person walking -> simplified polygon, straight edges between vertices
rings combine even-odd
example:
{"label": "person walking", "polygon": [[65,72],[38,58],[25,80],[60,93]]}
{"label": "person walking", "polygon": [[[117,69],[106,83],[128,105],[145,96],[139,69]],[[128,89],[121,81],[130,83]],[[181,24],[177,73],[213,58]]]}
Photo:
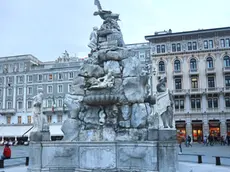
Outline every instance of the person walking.
{"label": "person walking", "polygon": [[188,135],[188,147],[191,146],[192,147],[191,141],[192,141],[191,137],[192,136]]}
{"label": "person walking", "polygon": [[10,146],[8,143],[8,141],[5,145],[3,152],[3,155],[1,157],[2,160],[6,159],[10,159],[11,157],[11,150],[9,146]]}
{"label": "person walking", "polygon": [[178,138],[178,142],[180,150],[179,154],[182,154],[182,141],[183,139],[180,135]]}

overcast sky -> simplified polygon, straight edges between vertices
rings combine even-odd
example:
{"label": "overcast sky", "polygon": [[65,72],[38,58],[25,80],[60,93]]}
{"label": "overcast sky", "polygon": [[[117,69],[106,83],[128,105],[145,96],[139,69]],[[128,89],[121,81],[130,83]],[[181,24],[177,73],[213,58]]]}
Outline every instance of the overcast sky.
{"label": "overcast sky", "polygon": [[[84,56],[90,51],[87,45],[89,41],[89,36],[93,26],[100,26],[102,22],[99,16],[93,16],[93,12],[98,9],[94,5],[94,0],[0,0],[0,57],[7,56],[25,54],[32,54],[43,61],[54,60],[66,50],[68,51],[70,55]],[[144,36],[154,34],[155,31],[167,30],[171,28],[173,32],[222,27],[230,26],[230,0],[138,0],[101,0],[102,7],[107,10],[111,10],[115,13],[119,13],[121,21],[119,23],[123,33],[125,43],[137,43],[145,41]]]}

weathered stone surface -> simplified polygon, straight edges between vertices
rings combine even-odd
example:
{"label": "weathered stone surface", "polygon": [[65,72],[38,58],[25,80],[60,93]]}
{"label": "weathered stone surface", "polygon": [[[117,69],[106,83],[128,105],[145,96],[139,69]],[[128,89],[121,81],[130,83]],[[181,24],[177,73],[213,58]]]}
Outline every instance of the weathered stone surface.
{"label": "weathered stone surface", "polygon": [[99,66],[100,65],[89,64],[85,64],[81,67],[80,71],[80,75],[83,76],[87,75],[89,77],[95,77],[97,78],[103,76],[105,74],[104,69]]}
{"label": "weathered stone surface", "polygon": [[125,121],[130,119],[131,117],[132,110],[132,106],[128,105],[123,105],[121,108],[123,120],[125,120]]}
{"label": "weathered stone surface", "polygon": [[131,139],[131,141],[146,141],[147,139],[147,129],[129,129],[129,135]]}
{"label": "weathered stone surface", "polygon": [[116,134],[113,128],[109,128],[105,127],[107,128],[103,128],[103,141],[115,141]]}
{"label": "weathered stone surface", "polygon": [[79,120],[68,118],[70,119],[65,120],[61,128],[61,129],[64,134],[63,142],[64,141],[71,141],[75,140],[74,141],[78,140],[80,127],[81,127],[81,122]]}
{"label": "weathered stone surface", "polygon": [[30,135],[30,141],[34,141],[39,142],[37,141],[42,141],[42,133],[38,131],[36,132],[31,132]]}
{"label": "weathered stone surface", "polygon": [[122,65],[124,69],[123,70],[123,75],[121,76],[126,77],[136,77],[140,75],[141,73],[141,62],[135,57],[129,57],[129,58],[122,60]]}
{"label": "weathered stone surface", "polygon": [[84,77],[82,77],[78,76],[74,78],[70,92],[72,93],[70,94],[80,95],[84,95]]}
{"label": "weathered stone surface", "polygon": [[79,140],[82,141],[90,141],[88,142],[95,141],[101,141],[102,139],[101,134],[101,130],[96,129],[92,129],[90,130],[81,130],[79,136]]}
{"label": "weathered stone surface", "polygon": [[176,129],[160,129],[159,132],[159,141],[172,141],[176,142],[177,136],[176,137],[177,133],[176,135]]}
{"label": "weathered stone surface", "polygon": [[119,125],[120,127],[129,128],[131,127],[131,123],[129,119],[128,121],[119,121]]}
{"label": "weathered stone surface", "polygon": [[110,71],[108,70],[112,71],[112,73],[116,76],[121,74],[121,72],[119,64],[117,61],[106,61],[108,62],[104,62],[104,70],[106,71]]}
{"label": "weathered stone surface", "polygon": [[99,125],[99,113],[98,115],[100,108],[98,107],[91,107],[87,109],[84,113],[85,116],[84,117],[83,121],[87,124]]}
{"label": "weathered stone surface", "polygon": [[157,129],[149,129],[147,130],[148,134],[148,141],[157,141],[158,139],[158,134],[159,134]]}
{"label": "weathered stone surface", "polygon": [[143,103],[145,99],[145,90],[144,86],[140,83],[140,78],[138,77],[126,77],[128,78],[124,78],[123,82],[122,85],[123,83],[124,92],[125,96],[129,102],[136,103]]}
{"label": "weathered stone surface", "polygon": [[143,104],[134,104],[132,107],[131,125],[132,127],[137,128],[142,128],[146,126],[147,118],[148,114],[145,104],[141,103]]}

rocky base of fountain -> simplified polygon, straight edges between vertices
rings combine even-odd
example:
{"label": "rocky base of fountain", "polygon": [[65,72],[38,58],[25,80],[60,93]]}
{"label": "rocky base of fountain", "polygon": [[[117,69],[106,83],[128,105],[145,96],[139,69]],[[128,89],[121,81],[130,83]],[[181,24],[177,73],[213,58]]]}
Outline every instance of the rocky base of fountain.
{"label": "rocky base of fountain", "polygon": [[65,142],[61,141],[49,142],[30,142],[30,157],[34,157],[30,161],[28,172],[134,172],[178,172],[177,155],[176,130],[165,129],[164,130],[154,130],[148,131],[148,135],[149,141],[115,142]]}

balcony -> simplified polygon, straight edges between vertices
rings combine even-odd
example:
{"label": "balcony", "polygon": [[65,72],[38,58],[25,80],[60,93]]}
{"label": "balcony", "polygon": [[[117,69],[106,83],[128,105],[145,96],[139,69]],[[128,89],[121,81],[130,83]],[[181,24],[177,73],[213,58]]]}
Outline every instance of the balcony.
{"label": "balcony", "polygon": [[224,93],[230,93],[230,87],[228,86],[229,87],[224,87],[223,89]]}
{"label": "balcony", "polygon": [[186,89],[174,89],[176,90],[172,90],[172,94],[175,95],[184,95],[188,92],[187,91]]}
{"label": "balcony", "polygon": [[190,111],[190,113],[202,113],[202,112],[201,108],[191,108]]}
{"label": "balcony", "polygon": [[10,109],[0,109],[0,114],[3,115],[14,115],[16,112],[16,110],[12,108]]}
{"label": "balcony", "polygon": [[205,91],[207,93],[219,93],[223,91],[223,88],[215,87],[209,87],[211,88],[206,88]]}
{"label": "balcony", "polygon": [[207,68],[205,69],[206,73],[206,75],[211,74],[215,74],[216,72],[215,68],[213,67],[211,68]]}
{"label": "balcony", "polygon": [[225,107],[225,112],[230,112],[230,107]]}
{"label": "balcony", "polygon": [[221,110],[218,108],[207,108],[206,111],[208,113],[217,113]]}
{"label": "balcony", "polygon": [[189,75],[198,75],[199,73],[198,69],[190,69],[189,71]]}
{"label": "balcony", "polygon": [[185,109],[174,109],[174,111],[175,115],[184,114],[185,114]]}
{"label": "balcony", "polygon": [[181,70],[174,70],[173,75],[176,76],[182,76],[183,74]]}
{"label": "balcony", "polygon": [[[43,107],[43,112],[52,112],[52,107]],[[63,111],[63,107],[55,107],[54,110],[54,112],[62,112]],[[67,109],[68,108],[65,108],[65,112]]]}
{"label": "balcony", "polygon": [[189,90],[189,94],[201,94],[205,92],[205,89],[197,88],[192,88]]}
{"label": "balcony", "polygon": [[228,67],[223,67],[222,69],[223,73],[230,73],[230,66]]}

